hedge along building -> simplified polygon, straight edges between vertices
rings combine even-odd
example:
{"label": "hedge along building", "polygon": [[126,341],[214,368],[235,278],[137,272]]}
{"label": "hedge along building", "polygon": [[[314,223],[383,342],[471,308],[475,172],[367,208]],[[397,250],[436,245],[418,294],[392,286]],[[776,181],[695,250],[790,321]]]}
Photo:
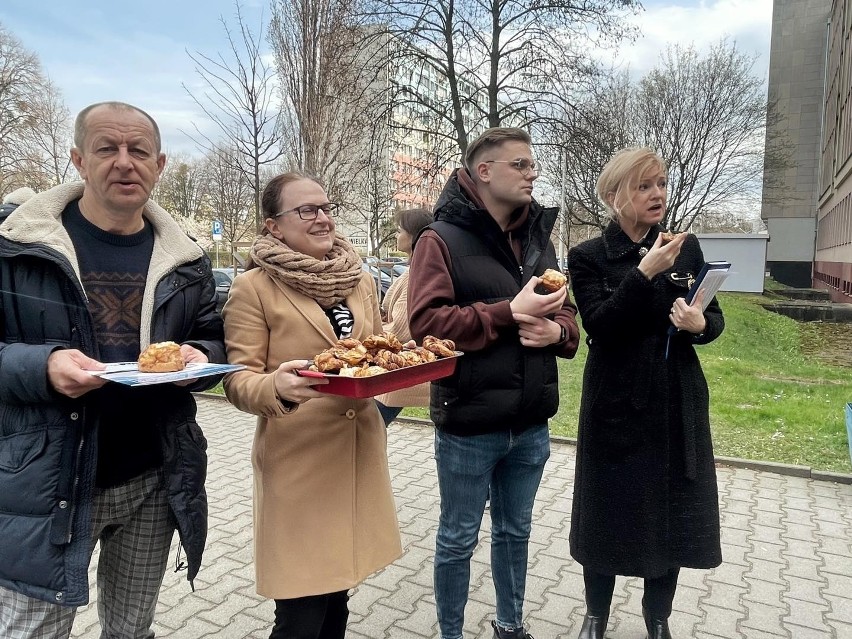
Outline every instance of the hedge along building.
{"label": "hedge along building", "polygon": [[784,167],[766,165],[765,169],[762,212],[771,237],[767,250],[767,268],[775,279],[790,286],[820,288],[828,291],[835,302],[852,302],[852,0],[774,0],[769,72],[769,99],[775,102],[778,119],[769,121],[767,128],[767,158],[783,144],[791,153],[789,165]]}

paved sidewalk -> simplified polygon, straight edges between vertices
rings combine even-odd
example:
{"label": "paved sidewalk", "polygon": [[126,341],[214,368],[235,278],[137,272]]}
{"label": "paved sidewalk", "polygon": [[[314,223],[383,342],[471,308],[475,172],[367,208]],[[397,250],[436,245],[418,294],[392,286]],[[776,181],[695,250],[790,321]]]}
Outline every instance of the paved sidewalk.
{"label": "paved sidewalk", "polygon": [[[671,622],[674,639],[698,638],[807,639],[852,638],[852,486],[745,469],[720,467],[718,473],[722,511],[723,565],[712,571],[682,570]],[[199,420],[209,439],[210,532],[203,565],[193,594],[182,574],[167,573],[158,608],[156,635],[176,639],[268,637],[274,607],[254,593],[252,564],[250,450],[255,418],[240,412],[223,400],[199,398]],[[395,423],[389,430],[389,456],[405,553],[401,559],[360,586],[350,602],[351,612],[348,636],[354,639],[434,639],[438,637],[432,591],[432,557],[438,517],[438,501],[430,428]],[[525,618],[536,639],[576,639],[584,609],[581,567],[569,558],[567,543],[574,468],[574,447],[555,443],[535,506]],[[489,527],[486,515],[481,544],[473,558],[471,598],[466,611],[466,639],[490,639],[494,597],[489,568]],[[618,578],[607,635],[608,639],[643,639],[645,635],[641,614],[642,580]],[[98,639],[99,631],[94,603],[79,612],[72,638]],[[89,579],[94,580],[94,561]]]}

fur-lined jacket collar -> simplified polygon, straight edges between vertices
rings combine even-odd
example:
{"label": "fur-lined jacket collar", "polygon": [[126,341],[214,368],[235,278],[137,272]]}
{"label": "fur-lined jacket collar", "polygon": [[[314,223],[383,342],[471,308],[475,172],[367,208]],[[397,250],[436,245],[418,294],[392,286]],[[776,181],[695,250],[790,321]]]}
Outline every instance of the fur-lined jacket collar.
{"label": "fur-lined jacket collar", "polygon": [[[84,188],[82,181],[57,186],[32,196],[14,210],[0,225],[0,235],[10,241],[26,245],[41,245],[59,252],[68,259],[79,279],[80,273],[73,245],[61,221],[61,215],[68,203],[82,196]],[[143,215],[152,224],[155,240],[148,277],[149,282],[157,282],[177,265],[199,259],[203,254],[202,249],[191,240],[168,213],[150,199],[144,207]]]}

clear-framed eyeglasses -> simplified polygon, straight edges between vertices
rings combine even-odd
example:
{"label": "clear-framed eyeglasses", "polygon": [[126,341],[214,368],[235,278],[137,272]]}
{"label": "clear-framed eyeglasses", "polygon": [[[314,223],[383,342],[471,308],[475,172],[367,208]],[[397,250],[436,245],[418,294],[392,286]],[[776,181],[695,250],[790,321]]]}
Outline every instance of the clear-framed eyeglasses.
{"label": "clear-framed eyeglasses", "polygon": [[298,214],[300,218],[305,221],[311,221],[316,219],[320,210],[326,215],[330,217],[334,215],[335,211],[339,208],[339,204],[329,202],[324,204],[316,205],[309,204],[296,207],[292,209],[280,212],[272,217],[276,219],[288,213],[294,212]]}
{"label": "clear-framed eyeglasses", "polygon": [[508,164],[520,172],[524,177],[528,177],[532,173],[539,174],[539,168],[535,161],[524,158],[520,158],[515,160],[487,160],[486,163],[504,163]]}

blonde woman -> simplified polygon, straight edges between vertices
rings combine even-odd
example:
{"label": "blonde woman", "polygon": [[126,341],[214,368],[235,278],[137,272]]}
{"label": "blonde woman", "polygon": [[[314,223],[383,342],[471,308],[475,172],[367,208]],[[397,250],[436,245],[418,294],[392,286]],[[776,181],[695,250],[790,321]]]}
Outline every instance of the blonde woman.
{"label": "blonde woman", "polygon": [[[662,222],[666,219],[667,171],[664,161],[649,148],[632,148],[619,151],[604,168],[597,182],[597,194],[613,218],[601,236],[578,245],[569,254],[569,270],[574,294],[589,346],[581,402],[570,537],[571,554],[584,568],[587,610],[579,639],[601,639],[605,632],[616,575],[644,576],[643,612],[649,639],[671,639],[668,623],[680,568],[713,568],[721,563],[720,532],[715,469],[709,422],[708,388],[694,347],[715,340],[725,327],[721,309],[714,299],[703,313],[699,304],[690,307],[683,301],[691,280],[705,263],[697,237],[683,232],[664,245]],[[677,327],[666,356],[668,328]]]}

